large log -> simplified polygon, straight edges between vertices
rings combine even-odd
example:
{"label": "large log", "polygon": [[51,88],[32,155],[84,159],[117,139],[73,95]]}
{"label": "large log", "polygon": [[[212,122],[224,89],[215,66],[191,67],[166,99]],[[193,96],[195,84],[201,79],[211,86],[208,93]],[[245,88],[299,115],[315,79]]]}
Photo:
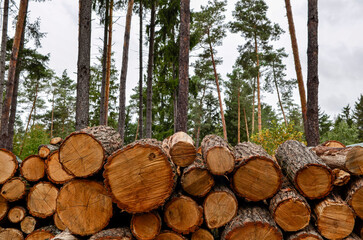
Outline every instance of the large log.
{"label": "large log", "polygon": [[298,191],[305,197],[312,199],[322,198],[328,195],[332,189],[333,183],[333,176],[331,170],[316,154],[311,151],[302,143],[294,140],[288,140],[279,146],[275,155],[281,167],[289,179],[295,186]]}
{"label": "large log", "polygon": [[281,186],[281,182],[282,175],[281,170],[276,161],[259,145],[249,142],[246,142],[235,145],[234,152],[236,159],[236,166],[232,177],[231,184],[233,189],[236,194],[250,201],[260,201],[274,196]]}
{"label": "large log", "polygon": [[22,232],[17,229],[13,228],[7,228],[0,231],[0,239],[3,240],[24,240],[24,238]]}
{"label": "large log", "polygon": [[22,179],[18,177],[14,177],[9,180],[2,186],[1,191],[1,196],[5,198],[7,201],[11,202],[16,201],[24,197],[26,193],[26,182]]}
{"label": "large log", "polygon": [[11,152],[5,149],[0,149],[0,163],[1,169],[0,180],[0,184],[4,184],[7,180],[13,177],[16,172],[18,167],[18,163],[15,155]]}
{"label": "large log", "polygon": [[194,141],[193,140],[187,133],[181,131],[174,134],[165,140],[165,143],[163,143],[164,149],[169,155],[171,159],[176,165],[181,167],[185,167],[191,164],[195,160],[196,156],[196,149],[194,145]]}
{"label": "large log", "polygon": [[49,180],[56,184],[63,184],[73,179],[75,177],[68,173],[62,168],[62,164],[59,161],[59,153],[60,152],[56,151],[49,155],[45,163],[47,175]]}
{"label": "large log", "polygon": [[202,150],[203,158],[208,168],[213,175],[224,175],[233,171],[235,165],[235,161],[233,153],[227,142],[220,137],[215,135],[208,135],[203,138],[201,145]]}
{"label": "large log", "polygon": [[193,233],[191,237],[191,240],[214,240],[214,238],[212,234],[208,231],[204,229],[199,229]]}
{"label": "large log", "polygon": [[42,158],[47,158],[50,154],[59,149],[59,146],[50,144],[46,144],[44,145],[45,144],[38,146],[38,155]]}
{"label": "large log", "polygon": [[157,208],[164,204],[165,200],[170,197],[176,181],[175,166],[168,158],[161,146],[161,142],[154,139],[143,139],[135,142],[124,147],[113,154],[109,157],[103,175],[105,179],[105,183],[113,197],[114,201],[117,203],[118,207],[130,213],[138,213],[147,212]]}
{"label": "large log", "polygon": [[30,216],[26,216],[21,222],[20,224],[22,232],[26,233],[24,234],[29,234],[33,232],[37,223],[37,221],[34,217]]}
{"label": "large log", "polygon": [[218,228],[223,226],[229,222],[236,216],[238,208],[238,202],[235,196],[231,190],[226,187],[222,185],[217,185],[206,197],[203,204],[203,208],[204,212],[205,220],[207,227],[211,229]]}
{"label": "large log", "polygon": [[19,206],[14,206],[16,207],[11,208],[8,213],[8,218],[10,222],[14,223],[18,223],[22,221],[25,217],[26,215],[26,211],[23,207]]}
{"label": "large log", "polygon": [[363,178],[357,178],[352,182],[347,191],[346,201],[352,208],[357,216],[363,219]]}
{"label": "large log", "polygon": [[121,138],[119,133],[111,127],[107,126],[95,126],[97,127],[86,128],[72,134],[67,137],[62,143],[59,150],[59,160],[67,172],[78,177],[86,177],[94,174],[100,170],[103,166],[105,158],[121,147]]}
{"label": "large log", "polygon": [[305,198],[298,193],[284,176],[282,186],[278,193],[271,199],[269,207],[272,216],[277,224],[285,231],[297,231],[302,229],[309,225],[310,217],[311,212],[310,207]]}
{"label": "large log", "polygon": [[130,227],[132,233],[137,239],[142,240],[151,240],[155,238],[160,232],[162,223],[161,219],[158,213],[156,212],[147,212],[149,213],[137,214],[133,215],[131,220]]}
{"label": "large log", "polygon": [[89,240],[104,240],[108,239],[117,240],[129,240],[133,239],[130,230],[126,228],[112,228],[114,229],[109,229],[99,232],[92,236]]}
{"label": "large log", "polygon": [[45,167],[44,160],[37,155],[30,155],[22,161],[20,171],[22,176],[28,181],[38,181],[44,177],[45,173]]}
{"label": "large log", "polygon": [[187,239],[182,236],[174,232],[168,231],[164,231],[164,232],[158,235],[155,239],[156,240],[185,240]]}
{"label": "large log", "polygon": [[0,221],[5,217],[8,211],[9,205],[8,207],[8,203],[6,199],[0,195]]}
{"label": "large log", "polygon": [[84,180],[72,180],[64,185],[58,194],[56,211],[60,219],[72,233],[84,236],[93,234],[101,230],[106,227],[112,215],[112,200],[105,189],[101,184],[94,181]]}
{"label": "large log", "polygon": [[330,194],[330,195],[315,205],[314,210],[316,217],[316,225],[318,230],[323,237],[330,239],[341,239],[348,236],[352,233],[354,226],[355,222],[355,218],[354,214],[352,210],[341,198],[341,197],[335,194]]}
{"label": "large log", "polygon": [[323,240],[323,238],[321,236],[315,229],[312,225],[308,225],[307,227],[295,233],[293,233],[286,238],[286,240]]}
{"label": "large log", "polygon": [[238,211],[238,215],[226,226],[221,236],[221,240],[228,240],[251,239],[263,239],[276,240],[274,239],[282,240],[283,238],[282,234],[273,220],[270,214],[267,210],[262,207],[256,206],[249,206],[245,208],[242,208]]}

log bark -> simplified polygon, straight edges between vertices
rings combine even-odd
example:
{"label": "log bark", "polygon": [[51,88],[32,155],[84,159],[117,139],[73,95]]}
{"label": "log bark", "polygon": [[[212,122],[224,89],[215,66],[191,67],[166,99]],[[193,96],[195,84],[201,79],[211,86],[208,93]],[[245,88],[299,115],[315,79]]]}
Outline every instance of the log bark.
{"label": "log bark", "polygon": [[187,134],[181,131],[174,134],[168,138],[167,142],[168,146],[167,150],[165,149],[169,154],[171,158],[172,161],[178,166],[182,167],[186,167],[191,164],[195,160],[196,156],[196,148],[195,148],[193,139]]}
{"label": "log bark", "polygon": [[273,220],[268,210],[258,206],[249,206],[245,208],[241,208],[238,212],[238,215],[226,226],[221,236],[221,240],[233,240],[242,239],[239,237],[243,236],[245,240],[246,239],[277,239],[282,240],[283,238],[282,234]]}
{"label": "log bark", "polygon": [[346,146],[342,143],[338,141],[334,140],[328,140],[318,146],[322,146],[336,148],[345,148]]}
{"label": "log bark", "polygon": [[22,221],[25,217],[26,215],[26,211],[23,207],[19,206],[14,206],[16,207],[11,208],[8,213],[8,218],[10,222],[14,223],[18,223]]}
{"label": "log bark", "polygon": [[24,197],[26,193],[26,182],[20,178],[16,177],[9,180],[2,186],[1,191],[1,196],[5,198],[7,201],[11,202],[16,201]]}
{"label": "log bark", "polygon": [[121,240],[129,240],[133,239],[130,230],[126,228],[112,228],[114,229],[109,229],[99,232],[91,237],[89,240],[104,240],[108,239]]}
{"label": "log bark", "polygon": [[318,233],[312,225],[308,225],[307,227],[297,232],[290,235],[285,239],[287,240],[323,240],[322,236]]}
{"label": "log bark", "polygon": [[5,217],[7,213],[9,208],[8,203],[6,199],[0,195],[0,221]]}
{"label": "log bark", "polygon": [[64,224],[60,219],[57,213],[55,212],[53,216],[53,221],[55,225],[59,230],[63,231],[67,228],[65,224],[64,226]]}
{"label": "log bark", "polygon": [[161,219],[158,213],[156,212],[147,212],[149,213],[139,214],[133,215],[131,221],[130,228],[132,232],[133,235],[139,240],[151,240],[155,238],[160,232],[162,223]]}
{"label": "log bark", "polygon": [[101,230],[106,227],[112,215],[112,200],[105,189],[101,184],[94,181],[82,180],[74,180],[67,183],[60,190],[57,200],[57,213],[60,219],[72,233],[84,236],[93,234]]}
{"label": "log bark", "polygon": [[0,239],[5,240],[24,240],[24,238],[22,232],[17,229],[13,228],[7,228],[0,231]]}
{"label": "log bark", "polygon": [[111,155],[108,159],[103,175],[105,179],[105,184],[108,188],[119,208],[130,213],[138,213],[147,212],[162,206],[167,198],[169,198],[174,188],[176,181],[176,173],[174,164],[168,158],[159,141],[152,139],[142,139],[128,145]]}
{"label": "log bark", "polygon": [[37,221],[34,217],[30,216],[26,216],[21,222],[20,224],[22,232],[26,233],[24,234],[29,234],[33,232],[37,223]]}
{"label": "log bark", "polygon": [[38,155],[42,158],[47,158],[50,154],[59,149],[59,146],[50,144],[45,144],[47,145],[40,145],[38,149]]}
{"label": "log bark", "polygon": [[198,230],[192,234],[191,239],[192,240],[214,240],[214,238],[212,234],[208,231],[204,229],[200,229]]}
{"label": "log bark", "polygon": [[341,239],[348,236],[352,233],[354,227],[355,221],[355,217],[353,211],[341,198],[341,197],[335,194],[330,194],[329,196],[315,205],[314,210],[316,217],[316,225],[318,230],[322,236],[328,239]]}
{"label": "log bark", "polygon": [[332,173],[334,177],[333,185],[336,186],[342,186],[347,184],[350,180],[351,175],[347,172],[338,168],[336,168],[332,170]]}
{"label": "log bark", "polygon": [[203,138],[201,145],[204,160],[210,172],[214,175],[224,175],[233,171],[235,163],[235,161],[233,153],[227,142],[220,137],[215,135],[208,135]]}
{"label": "log bark", "polygon": [[56,200],[59,192],[57,188],[50,183],[48,182],[40,182],[32,187],[29,192],[27,199],[27,207],[29,211],[30,214],[35,217],[44,218],[53,215],[56,209]]}
{"label": "log bark", "polygon": [[353,181],[352,182],[347,191],[346,201],[351,207],[354,211],[356,215],[362,219],[363,219],[363,178],[358,178]]}
{"label": "log bark", "polygon": [[361,240],[361,238],[357,235],[354,233],[352,233],[352,234],[345,238],[343,239],[346,240]]}
{"label": "log bark", "polygon": [[42,159],[37,155],[30,155],[22,161],[20,171],[21,175],[28,181],[35,182],[33,181],[38,181],[44,177],[45,173],[45,167],[44,160]]}
{"label": "log bark", "polygon": [[203,211],[201,207],[192,199],[186,196],[178,194],[171,198],[171,199],[164,207],[164,221],[168,227],[169,227],[174,231],[183,234],[187,234],[196,231],[203,221]]}
{"label": "log bark", "polygon": [[59,151],[56,151],[51,154],[50,154],[45,162],[47,176],[50,181],[56,184],[63,184],[73,179],[74,177],[75,176],[71,175],[64,170],[61,163],[59,161]]}
{"label": "log bark", "polygon": [[53,145],[61,144],[63,140],[61,137],[55,137],[51,139],[49,143]]}
{"label": "log bark", "polygon": [[249,142],[244,142],[236,145],[234,149],[234,154],[236,158],[236,165],[231,182],[232,187],[236,194],[250,201],[260,201],[274,196],[281,186],[282,171],[276,161],[259,145]]}
{"label": "log bark", "polygon": [[36,230],[29,234],[25,239],[26,240],[46,240],[51,239],[56,236],[55,235],[48,231],[42,230],[38,229],[40,230]]}
{"label": "log bark", "polygon": [[55,236],[52,240],[78,240],[77,238],[70,233],[69,229],[67,229],[65,230],[59,234]]}
{"label": "log bark", "polygon": [[236,216],[238,208],[238,202],[235,196],[232,191],[223,185],[216,185],[213,189],[204,200],[203,207],[206,225],[210,229],[218,228],[223,226],[232,220]]}
{"label": "log bark", "polygon": [[164,231],[164,232],[158,235],[155,239],[156,240],[186,240],[185,236],[184,238],[183,236],[171,231]]}
{"label": "log bark", "polygon": [[276,223],[285,231],[297,231],[309,226],[311,210],[309,205],[303,196],[301,196],[289,182],[285,177],[284,177],[282,186],[278,193],[271,199],[269,206],[270,212]]}
{"label": "log bark", "polygon": [[295,186],[298,191],[305,197],[312,199],[322,198],[328,195],[332,189],[333,177],[331,170],[324,162],[303,144],[294,140],[288,140],[279,146],[275,156],[284,172],[289,179]]}
{"label": "log bark", "polygon": [[0,184],[3,184],[8,180],[13,177],[16,172],[18,168],[18,163],[16,159],[16,156],[11,152],[5,149],[0,149],[0,163],[1,169],[0,180]]}
{"label": "log bark", "polygon": [[59,160],[65,170],[72,175],[79,177],[87,177],[94,174],[100,170],[103,166],[105,158],[121,147],[121,139],[120,134],[111,127],[107,126],[95,126],[97,127],[86,128],[72,134],[67,137],[62,143],[59,150]]}

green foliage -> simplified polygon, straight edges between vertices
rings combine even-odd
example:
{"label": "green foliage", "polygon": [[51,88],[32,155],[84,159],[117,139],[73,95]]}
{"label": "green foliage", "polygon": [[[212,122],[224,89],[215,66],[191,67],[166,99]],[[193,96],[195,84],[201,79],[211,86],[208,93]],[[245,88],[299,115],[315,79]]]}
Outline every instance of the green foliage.
{"label": "green foliage", "polygon": [[[329,115],[322,111],[320,107],[319,108],[319,135],[322,137],[327,135],[330,130],[332,126],[333,125],[331,120],[328,118],[330,118]],[[332,138],[331,140],[333,140]]]}
{"label": "green foliage", "polygon": [[346,145],[354,144],[359,142],[358,133],[358,129],[356,124],[352,124],[350,127],[347,121],[341,120],[343,121],[338,121],[334,124],[334,128],[332,129],[328,132],[321,138],[321,142],[324,142],[328,140],[336,140],[341,142]]}
{"label": "green foliage", "polygon": [[363,142],[363,95],[361,94],[357,101],[355,103],[354,115],[353,118],[355,119],[358,131],[358,138],[360,142]]}

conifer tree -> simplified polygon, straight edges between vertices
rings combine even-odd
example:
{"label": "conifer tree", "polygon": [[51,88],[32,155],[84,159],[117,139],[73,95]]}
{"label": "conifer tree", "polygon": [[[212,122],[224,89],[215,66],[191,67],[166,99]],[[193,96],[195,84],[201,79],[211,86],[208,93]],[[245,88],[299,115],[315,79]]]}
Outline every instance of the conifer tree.
{"label": "conifer tree", "polygon": [[357,101],[355,103],[354,114],[354,118],[356,121],[357,126],[358,130],[358,137],[361,142],[363,142],[363,95],[361,94]]}

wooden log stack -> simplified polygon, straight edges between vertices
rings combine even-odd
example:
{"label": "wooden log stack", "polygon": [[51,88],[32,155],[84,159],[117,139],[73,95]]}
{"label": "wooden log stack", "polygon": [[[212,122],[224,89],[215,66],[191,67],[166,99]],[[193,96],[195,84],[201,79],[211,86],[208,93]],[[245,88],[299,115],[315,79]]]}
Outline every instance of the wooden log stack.
{"label": "wooden log stack", "polygon": [[231,146],[219,136],[208,135],[203,139],[200,149],[196,149],[192,138],[185,133],[178,132],[161,142],[154,139],[142,139],[121,147],[121,139],[117,131],[107,126],[96,126],[72,133],[66,139],[56,138],[38,147],[38,155],[32,155],[19,162],[14,154],[5,149],[0,149],[0,240],[44,240],[48,239],[61,240],[111,240],[187,240],[241,240],[286,239],[290,240],[313,239],[361,239],[363,231],[363,163],[361,147],[350,148],[332,141],[310,149],[300,142],[289,140],[279,146],[274,157],[269,155],[261,146],[247,142]]}

